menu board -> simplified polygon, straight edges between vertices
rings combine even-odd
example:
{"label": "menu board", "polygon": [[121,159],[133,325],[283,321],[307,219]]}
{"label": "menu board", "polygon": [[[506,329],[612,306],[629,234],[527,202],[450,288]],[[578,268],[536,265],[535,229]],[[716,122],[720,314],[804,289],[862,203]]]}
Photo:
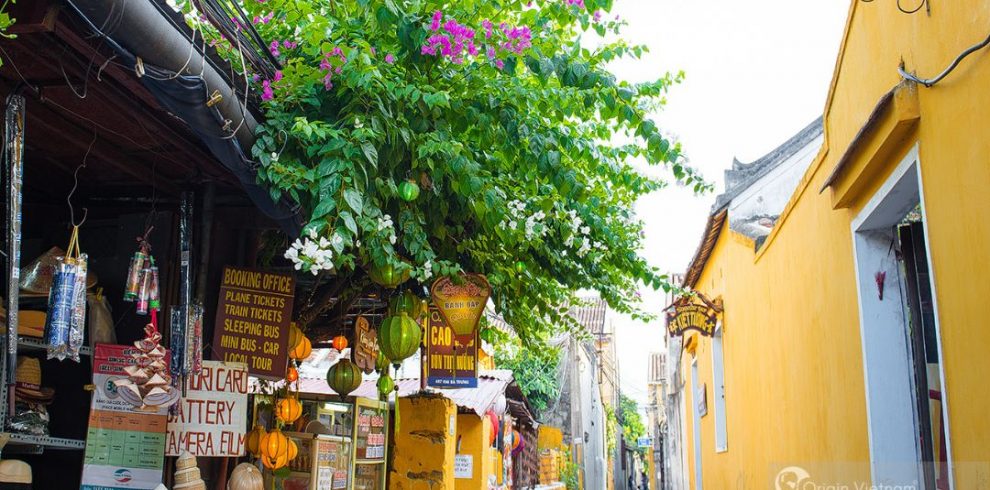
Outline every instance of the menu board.
{"label": "menu board", "polygon": [[137,363],[132,354],[137,352],[132,346],[97,344],[94,358],[93,381],[96,388],[92,398],[84,458],[81,488],[87,490],[142,489],[153,489],[161,482],[165,451],[166,427],[168,407],[160,407],[146,411],[138,410],[118,395],[115,380],[128,377],[123,368]]}
{"label": "menu board", "polygon": [[317,489],[347,489],[350,476],[350,442],[345,440],[333,440],[321,438],[317,440],[317,460],[315,474]]}
{"label": "menu board", "polygon": [[217,308],[213,349],[221,361],[246,363],[252,375],[270,379],[277,379],[284,376],[287,362],[289,331],[293,306],[295,285],[293,276],[260,270],[229,267],[224,268]]}
{"label": "menu board", "polygon": [[354,490],[384,490],[383,482],[385,465],[376,463],[372,464],[367,463],[363,464],[359,463],[355,465]]}
{"label": "menu board", "polygon": [[357,461],[385,461],[385,455],[388,409],[387,404],[369,400],[359,399],[356,404],[357,418],[355,429],[356,457]]}

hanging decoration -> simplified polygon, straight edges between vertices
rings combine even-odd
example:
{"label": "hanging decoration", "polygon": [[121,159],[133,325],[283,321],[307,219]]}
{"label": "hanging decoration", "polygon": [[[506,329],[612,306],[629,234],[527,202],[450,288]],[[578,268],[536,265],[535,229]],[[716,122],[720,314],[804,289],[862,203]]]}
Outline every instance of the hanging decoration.
{"label": "hanging decoration", "polygon": [[279,401],[276,407],[276,415],[278,419],[285,423],[290,424],[296,421],[302,415],[302,406],[296,397],[289,396]]}
{"label": "hanging decoration", "polygon": [[470,273],[460,274],[457,280],[450,277],[444,277],[434,282],[430,292],[433,301],[448,325],[453,331],[456,339],[463,345],[467,345],[473,338],[491,292],[491,287],[486,277],[482,274]]}
{"label": "hanging decoration", "polygon": [[45,327],[45,339],[48,346],[47,358],[62,360],[68,358],[79,363],[79,351],[83,343],[85,325],[86,307],[87,268],[88,256],[80,252],[78,240],[79,226],[74,224],[65,256],[56,258],[55,270],[49,295],[48,308]]}
{"label": "hanging decoration", "polygon": [[405,282],[409,279],[411,270],[408,266],[400,270],[395,264],[389,263],[380,266],[372,264],[369,271],[369,276],[373,282],[389,289],[393,289]]}
{"label": "hanging decoration", "polygon": [[413,319],[417,321],[426,315],[428,310],[428,303],[408,289],[393,296],[389,302],[389,314],[393,315],[397,315],[404,312]]}
{"label": "hanging decoration", "polygon": [[362,375],[361,370],[348,359],[342,358],[328,370],[326,379],[328,384],[336,393],[342,397],[346,396],[355,390],[360,386],[362,379]]}
{"label": "hanging decoration", "polygon": [[263,425],[256,424],[253,429],[245,436],[245,447],[248,453],[256,457],[260,457],[261,445],[263,438],[268,434]]}
{"label": "hanging decoration", "polygon": [[276,428],[264,436],[261,442],[261,449],[260,454],[263,465],[272,470],[276,470],[286,465],[289,460],[288,454],[291,440],[282,433],[280,429]]}
{"label": "hanging decoration", "polygon": [[389,367],[390,363],[389,359],[379,350],[375,364],[375,370],[380,374],[386,374]]}
{"label": "hanging decoration", "polygon": [[405,312],[385,318],[379,328],[378,338],[379,348],[386,358],[397,366],[405,359],[418,352],[422,337],[422,330],[419,324]]}
{"label": "hanging decoration", "polygon": [[380,376],[376,384],[379,396],[382,401],[387,401],[389,395],[393,390],[397,390],[397,385],[391,376],[386,372]]}
{"label": "hanging decoration", "polygon": [[19,286],[17,278],[20,273],[20,253],[21,245],[23,162],[26,111],[25,98],[15,91],[7,96],[4,123],[4,137],[2,178],[6,208],[5,253],[5,276],[7,285],[6,298],[6,314],[7,320],[6,341],[6,377],[4,381],[10,391],[15,390],[18,341]]}
{"label": "hanging decoration", "polygon": [[355,320],[354,327],[354,345],[351,350],[351,356],[354,363],[366,374],[376,371],[376,362],[379,356],[379,351],[377,339],[377,331],[371,325],[367,318],[360,314]]}
{"label": "hanging decoration", "polygon": [[297,361],[302,361],[308,358],[312,352],[312,345],[310,340],[306,337],[302,336],[299,342],[289,353],[290,358]]}
{"label": "hanging decoration", "polygon": [[289,339],[287,345],[289,346],[290,350],[296,346],[301,340],[304,335],[301,329],[297,326],[296,322],[291,322],[289,332]]}
{"label": "hanging decoration", "polygon": [[420,189],[416,182],[411,179],[407,179],[398,186],[399,195],[402,200],[406,202],[411,202],[416,200],[420,193]]}
{"label": "hanging decoration", "polygon": [[348,347],[348,339],[344,336],[340,335],[332,338],[332,347],[339,352],[341,352]]}
{"label": "hanging decoration", "polygon": [[286,382],[291,383],[298,381],[299,377],[298,370],[296,366],[290,365],[287,371],[286,376]]}
{"label": "hanging decoration", "polygon": [[173,378],[168,374],[165,359],[167,352],[160,344],[161,335],[152,323],[145,326],[146,337],[133,343],[137,351],[132,355],[136,362],[135,364],[124,368],[127,378],[118,379],[113,382],[120,398],[135,407],[141,409],[152,407],[170,406],[176,402],[180,396],[179,389],[172,385]]}

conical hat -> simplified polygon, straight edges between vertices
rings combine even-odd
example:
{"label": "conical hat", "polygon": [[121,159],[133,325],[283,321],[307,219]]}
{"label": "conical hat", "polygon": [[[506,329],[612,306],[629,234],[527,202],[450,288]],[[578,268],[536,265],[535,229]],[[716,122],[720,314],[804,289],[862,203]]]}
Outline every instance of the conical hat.
{"label": "conical hat", "polygon": [[[56,246],[51,248],[21,269],[19,284],[22,296],[48,296],[52,284],[54,271],[57,264],[57,258],[65,255],[65,251]],[[97,277],[92,270],[87,270],[87,288],[93,287],[97,282]]]}

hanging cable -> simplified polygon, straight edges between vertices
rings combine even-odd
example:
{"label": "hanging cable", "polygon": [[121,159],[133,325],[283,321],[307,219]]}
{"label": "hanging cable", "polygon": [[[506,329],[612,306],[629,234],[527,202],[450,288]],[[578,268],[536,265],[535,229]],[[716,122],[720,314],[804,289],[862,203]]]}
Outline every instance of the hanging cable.
{"label": "hanging cable", "polygon": [[939,74],[933,78],[928,79],[920,78],[906,71],[903,64],[897,68],[900,74],[904,79],[910,80],[930,88],[941,81],[953,71],[959,64],[962,60],[971,54],[989,45],[990,45],[990,34],[983,41],[970,47],[965,50],[952,61],[948,67]]}

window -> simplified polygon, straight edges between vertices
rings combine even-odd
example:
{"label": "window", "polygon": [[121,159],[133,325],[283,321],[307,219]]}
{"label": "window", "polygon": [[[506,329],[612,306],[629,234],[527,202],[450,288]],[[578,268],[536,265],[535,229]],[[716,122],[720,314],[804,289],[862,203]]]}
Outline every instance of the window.
{"label": "window", "polygon": [[724,382],[724,369],[722,327],[721,323],[719,323],[712,338],[713,387],[715,426],[715,446],[716,452],[727,452],[726,415],[725,389]]}

